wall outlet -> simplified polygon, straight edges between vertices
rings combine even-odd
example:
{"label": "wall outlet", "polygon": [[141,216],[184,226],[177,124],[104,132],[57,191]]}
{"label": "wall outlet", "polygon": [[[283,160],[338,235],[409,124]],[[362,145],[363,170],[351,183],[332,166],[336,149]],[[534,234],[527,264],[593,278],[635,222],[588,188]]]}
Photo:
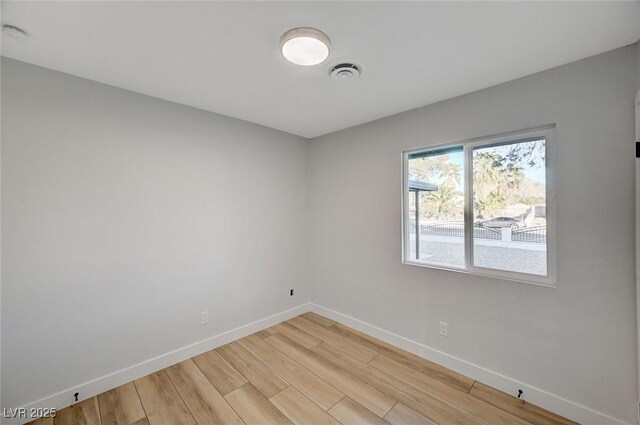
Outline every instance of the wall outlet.
{"label": "wall outlet", "polygon": [[440,335],[447,337],[448,335],[448,323],[446,322],[440,321],[439,331]]}
{"label": "wall outlet", "polygon": [[294,294],[294,289],[290,289],[290,296],[293,296]]}
{"label": "wall outlet", "polygon": [[208,323],[208,311],[205,311],[201,313],[201,325],[209,324]]}

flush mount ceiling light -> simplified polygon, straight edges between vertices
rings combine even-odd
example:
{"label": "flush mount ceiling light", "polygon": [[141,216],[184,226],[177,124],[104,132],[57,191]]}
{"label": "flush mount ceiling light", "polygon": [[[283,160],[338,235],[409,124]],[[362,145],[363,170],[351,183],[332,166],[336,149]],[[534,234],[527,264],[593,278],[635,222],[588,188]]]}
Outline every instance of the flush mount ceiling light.
{"label": "flush mount ceiling light", "polygon": [[2,26],[2,34],[7,37],[13,39],[19,40],[23,40],[27,38],[27,34],[25,31],[18,27],[12,25],[8,25],[6,24]]}
{"label": "flush mount ceiling light", "polygon": [[305,66],[317,65],[325,61],[329,55],[330,44],[330,40],[328,36],[317,29],[305,27],[301,27],[292,29],[283,34],[280,40],[281,51],[284,57],[289,61],[295,64]]}

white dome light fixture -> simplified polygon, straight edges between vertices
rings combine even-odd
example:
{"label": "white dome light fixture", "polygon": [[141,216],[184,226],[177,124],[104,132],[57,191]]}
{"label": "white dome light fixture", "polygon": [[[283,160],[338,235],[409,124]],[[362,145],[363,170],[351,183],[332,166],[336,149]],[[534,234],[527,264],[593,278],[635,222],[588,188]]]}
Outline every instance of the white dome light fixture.
{"label": "white dome light fixture", "polygon": [[317,29],[305,27],[301,27],[288,30],[280,39],[281,53],[288,61],[298,65],[307,66],[317,65],[325,61],[329,57],[330,44],[330,40],[328,36]]}

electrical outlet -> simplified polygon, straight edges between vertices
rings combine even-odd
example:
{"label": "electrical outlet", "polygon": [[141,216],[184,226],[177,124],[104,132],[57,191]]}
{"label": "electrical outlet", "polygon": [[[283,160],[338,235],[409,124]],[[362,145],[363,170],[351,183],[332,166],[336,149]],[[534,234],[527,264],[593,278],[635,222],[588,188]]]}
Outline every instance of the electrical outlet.
{"label": "electrical outlet", "polygon": [[440,321],[439,331],[440,335],[447,337],[448,335],[448,323],[446,322]]}
{"label": "electrical outlet", "polygon": [[205,311],[201,313],[201,325],[209,324],[208,323],[208,311]]}

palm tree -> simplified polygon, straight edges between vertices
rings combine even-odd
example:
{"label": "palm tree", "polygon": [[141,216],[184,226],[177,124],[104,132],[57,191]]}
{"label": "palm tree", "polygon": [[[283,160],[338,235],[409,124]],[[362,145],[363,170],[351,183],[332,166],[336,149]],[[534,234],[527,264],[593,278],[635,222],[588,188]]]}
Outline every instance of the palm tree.
{"label": "palm tree", "polygon": [[475,201],[474,206],[477,218],[488,219],[495,217],[506,207],[506,198],[502,191],[499,188],[498,190],[489,192],[488,194]]}
{"label": "palm tree", "polygon": [[505,195],[507,203],[511,204],[517,202],[520,197],[519,189],[524,177],[523,167],[516,164],[508,164],[501,170],[501,190]]}
{"label": "palm tree", "polygon": [[474,194],[477,210],[483,216],[491,214],[497,214],[500,208],[504,208],[508,204],[516,203],[520,197],[519,188],[524,178],[523,166],[517,162],[513,162],[509,157],[501,155],[495,152],[484,152],[474,154],[473,162]]}
{"label": "palm tree", "polygon": [[480,153],[478,154],[474,154],[473,161],[473,176],[474,190],[481,196],[491,191],[494,187],[501,179],[501,163],[499,155],[488,153]]}
{"label": "palm tree", "polygon": [[458,193],[455,186],[450,184],[442,184],[437,191],[429,192],[424,201],[424,210],[426,210],[430,217],[439,220],[449,219],[454,216],[461,210],[458,200]]}

